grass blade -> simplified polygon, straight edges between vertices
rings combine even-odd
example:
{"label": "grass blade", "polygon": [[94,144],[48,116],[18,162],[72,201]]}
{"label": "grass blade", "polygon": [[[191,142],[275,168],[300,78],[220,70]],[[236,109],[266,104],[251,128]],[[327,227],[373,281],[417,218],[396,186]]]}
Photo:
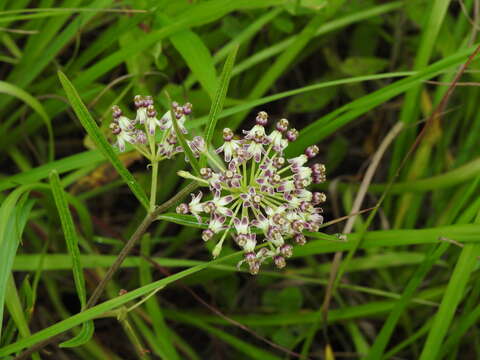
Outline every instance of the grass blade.
{"label": "grass blade", "polygon": [[[208,48],[199,36],[191,30],[184,30],[170,36],[169,39],[177,50],[181,55],[192,72],[202,86],[213,100],[214,92],[218,85],[213,59]],[[158,16],[162,23],[166,26],[170,25],[172,22],[165,16],[158,14]]]}
{"label": "grass blade", "polygon": [[[0,324],[2,323],[5,298],[9,277],[22,232],[28,218],[29,213],[33,204],[25,203],[27,199],[27,194],[38,185],[36,184],[20,187],[7,196],[0,208]],[[0,336],[3,328],[0,325]]]}
{"label": "grass blade", "polygon": [[[80,251],[78,245],[78,239],[73,220],[68,204],[65,192],[60,182],[58,172],[52,171],[49,177],[54,200],[59,214],[63,231],[69,254],[72,260],[72,268],[75,285],[82,309],[86,306],[86,295],[85,281],[83,273],[83,269],[80,260]],[[92,322],[88,322],[83,325],[82,331],[73,338],[61,344],[60,347],[73,347],[82,345],[91,339],[94,330]]]}
{"label": "grass blade", "polygon": [[240,257],[241,253],[238,252],[213,261],[195,266],[131,291],[125,294],[104,302],[70,317],[36,333],[27,338],[22,339],[12,344],[6,346],[0,349],[0,357],[9,355],[31,346],[48,338],[57,335],[85,322],[93,319],[111,310],[119,307],[131,301],[176,281],[205,269],[212,265],[215,265],[227,260]]}
{"label": "grass blade", "polygon": [[421,354],[420,360],[436,359],[444,342],[444,338],[451,323],[454,317],[457,307],[465,293],[465,289],[471,274],[478,262],[477,258],[480,254],[480,244],[466,244],[462,250],[452,275],[449,282],[438,311],[435,316],[434,320]]}
{"label": "grass blade", "polygon": [[49,145],[48,148],[49,160],[53,162],[54,156],[54,138],[53,131],[50,118],[41,103],[35,98],[24,90],[15,85],[2,81],[0,81],[0,93],[8,94],[17,98],[23,101],[31,107],[41,118],[44,122],[46,126],[49,140],[48,141]]}
{"label": "grass blade", "polygon": [[410,302],[415,292],[435,262],[439,259],[449,246],[449,243],[444,242],[431,250],[421,265],[417,269],[408,283],[400,299],[391,311],[380,332],[377,336],[374,343],[371,348],[369,354],[364,358],[367,360],[381,359],[399,319],[402,315]]}
{"label": "grass blade", "polygon": [[[218,117],[223,108],[228,89],[237,52],[238,52],[238,46],[235,46],[229,54],[224,64],[223,70],[220,76],[220,80],[216,91],[214,99],[213,99],[208,117],[208,121],[206,130],[205,135],[205,140],[207,147],[210,146],[218,119]],[[202,166],[205,164],[206,160],[204,157],[201,161]]]}
{"label": "grass blade", "polygon": [[102,133],[86,107],[83,103],[78,93],[65,74],[59,71],[58,74],[60,80],[70,102],[78,118],[92,140],[105,157],[109,160],[120,175],[143,206],[147,209],[149,208],[149,201],[144,191],[132,175],[118,158],[115,152]]}

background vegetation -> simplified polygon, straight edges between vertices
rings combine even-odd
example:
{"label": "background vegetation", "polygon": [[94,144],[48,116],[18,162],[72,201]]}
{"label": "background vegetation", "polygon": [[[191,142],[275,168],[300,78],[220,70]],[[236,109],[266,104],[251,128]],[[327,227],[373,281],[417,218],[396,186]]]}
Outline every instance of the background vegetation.
{"label": "background vegetation", "polygon": [[[10,359],[31,348],[22,358],[45,359],[342,359],[479,359],[480,276],[478,269],[480,222],[480,136],[478,66],[474,53],[478,39],[480,4],[477,0],[344,1],[328,0],[135,0],[5,0],[0,3],[0,162],[0,359]],[[294,257],[283,272],[266,265],[257,277],[234,269],[240,255],[230,244],[215,262],[199,235],[200,230],[172,212],[172,207],[150,226],[108,285],[98,305],[85,310],[87,300],[145,216],[142,200],[150,187],[150,172],[138,154],[105,152],[102,134],[114,142],[108,130],[113,103],[130,110],[134,94],[150,94],[167,109],[166,89],[173,99],[194,104],[193,118],[187,125],[192,135],[205,133],[212,102],[222,81],[223,64],[238,44],[238,49],[227,94],[215,129],[250,127],[257,111],[267,110],[273,118],[287,117],[300,132],[300,138],[289,147],[289,155],[299,154],[307,145],[318,144],[329,181],[319,187],[328,193],[324,218],[334,223],[309,236],[308,244],[294,249]],[[186,166],[182,155],[161,163],[157,202],[165,202],[186,185],[175,173]],[[51,345],[31,349],[48,339]]]}

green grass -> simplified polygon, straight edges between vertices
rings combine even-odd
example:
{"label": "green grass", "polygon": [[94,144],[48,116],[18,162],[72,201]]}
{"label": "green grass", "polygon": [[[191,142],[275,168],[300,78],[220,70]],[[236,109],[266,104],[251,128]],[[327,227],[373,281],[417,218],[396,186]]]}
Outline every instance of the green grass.
{"label": "green grass", "polygon": [[[0,136],[0,358],[11,359],[27,350],[27,358],[110,359],[320,359],[332,349],[334,359],[475,359],[480,357],[479,330],[480,174],[479,61],[475,58],[461,77],[440,116],[431,116],[446,94],[450,82],[480,43],[474,22],[479,23],[475,0],[398,1],[248,0],[113,1],[109,0],[8,0],[0,3],[0,106],[3,111]],[[305,232],[308,244],[296,247],[284,271],[265,263],[257,277],[235,267],[242,255],[228,236],[218,259],[212,260],[213,241],[204,243],[200,232],[207,227],[192,216],[175,214],[175,207],[193,187],[176,174],[180,169],[199,174],[201,168],[218,160],[213,149],[222,143],[222,128],[229,127],[238,133],[251,127],[258,111],[267,111],[273,120],[287,118],[300,135],[288,148],[287,157],[299,156],[309,144],[320,146],[319,160],[327,165],[327,182],[313,186],[328,195],[324,208],[326,225],[317,232]],[[152,95],[160,115],[170,110],[170,100],[193,103],[193,114],[186,120],[187,134],[181,134],[178,121],[173,121],[179,144],[188,150],[170,160],[147,162],[129,145],[124,155],[113,146],[110,107],[117,103],[128,117],[133,114],[132,97],[137,94]],[[399,122],[405,126],[381,159],[358,216],[349,235],[341,233],[369,163],[388,132]],[[335,255],[343,252],[327,316],[322,311]],[[186,144],[199,134],[205,138],[210,155],[198,158]],[[109,276],[103,292],[96,298],[96,287]],[[429,126],[417,144],[416,138],[427,122]]]}

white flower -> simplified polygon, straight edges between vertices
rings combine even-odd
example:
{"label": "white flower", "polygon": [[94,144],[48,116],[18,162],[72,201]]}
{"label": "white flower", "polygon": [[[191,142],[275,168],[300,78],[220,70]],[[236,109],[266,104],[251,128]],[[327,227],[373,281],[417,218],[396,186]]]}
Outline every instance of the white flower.
{"label": "white flower", "polygon": [[[304,154],[286,161],[282,156],[282,152],[291,139],[295,139],[299,133],[293,129],[288,130],[288,121],[283,119],[277,123],[276,129],[269,136],[265,136],[265,127],[268,115],[262,111],[256,118],[256,125],[249,131],[244,131],[245,135],[242,140],[233,140],[235,134],[229,129],[224,129],[223,136],[224,144],[217,149],[217,153],[223,152],[226,164],[219,164],[217,159],[209,158],[215,164],[215,168],[200,168],[201,179],[187,172],[178,173],[189,179],[198,179],[200,185],[207,186],[213,191],[213,199],[201,203],[198,194],[190,204],[179,205],[178,212],[183,213],[188,210],[199,219],[200,213],[209,214],[210,218],[208,229],[203,231],[202,237],[205,241],[211,239],[213,235],[226,229],[212,251],[214,258],[220,254],[226,235],[230,231],[235,242],[245,253],[244,258],[239,264],[247,263],[251,273],[256,274],[264,261],[271,259],[278,268],[285,267],[285,259],[291,255],[292,246],[286,242],[290,239],[300,244],[306,243],[302,233],[303,229],[316,230],[323,220],[321,209],[316,206],[325,200],[325,196],[320,193],[313,194],[305,188],[312,182],[312,178],[319,180],[324,179],[325,170],[323,165],[315,165],[312,169],[304,164],[318,152],[318,148],[309,147]],[[268,247],[263,247],[256,254],[257,236],[262,236]],[[192,140],[192,149],[196,146]]]}

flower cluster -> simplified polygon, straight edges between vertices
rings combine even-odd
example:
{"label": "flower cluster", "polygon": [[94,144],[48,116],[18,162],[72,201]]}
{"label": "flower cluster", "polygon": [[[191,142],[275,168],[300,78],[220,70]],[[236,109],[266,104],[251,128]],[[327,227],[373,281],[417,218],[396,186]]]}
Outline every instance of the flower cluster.
{"label": "flower cluster", "polygon": [[[136,115],[135,119],[130,119],[125,116],[120,108],[115,104],[112,109],[113,120],[110,125],[110,129],[117,139],[116,144],[120,151],[124,152],[126,143],[132,144],[138,151],[151,160],[159,161],[165,158],[170,158],[176,154],[183,151],[182,147],[177,145],[177,138],[173,128],[172,117],[172,113],[169,109],[159,120],[157,117],[157,112],[154,106],[154,102],[151,96],[142,96],[138,95],[134,97],[134,102],[136,110]],[[190,114],[192,110],[192,106],[189,102],[182,106],[173,101],[172,105],[173,113],[177,120],[179,127],[183,133],[187,133],[185,126],[186,116]],[[156,136],[157,127],[162,132],[160,136]]]}
{"label": "flower cluster", "polygon": [[[251,274],[257,274],[262,263],[270,258],[279,269],[286,265],[286,259],[292,255],[293,246],[286,241],[290,239],[302,246],[306,241],[303,230],[317,231],[323,222],[322,210],[318,205],[327,200],[325,194],[306,190],[311,183],[325,182],[325,167],[321,164],[306,165],[319,151],[316,145],[307,147],[304,154],[287,160],[283,155],[287,145],[298,137],[298,131],[292,128],[288,130],[289,122],[285,119],[279,120],[271,133],[267,134],[265,128],[268,121],[268,114],[260,111],[256,118],[256,124],[239,140],[229,128],[223,130],[223,145],[217,149],[217,154],[223,154],[224,163],[207,151],[203,141],[197,140],[203,147],[190,146],[205,154],[209,160],[211,167],[201,168],[200,178],[185,171],[178,172],[180,176],[197,180],[200,185],[210,188],[213,198],[202,201],[203,193],[193,194],[190,203],[180,204],[177,208],[177,213],[194,215],[200,223],[203,219],[202,215],[208,217],[207,227],[202,234],[203,241],[207,241],[213,238],[215,234],[224,232],[213,250],[213,257],[218,256],[229,229],[236,244],[244,250],[244,258],[239,264],[247,263]],[[266,245],[255,251],[260,236]]]}

